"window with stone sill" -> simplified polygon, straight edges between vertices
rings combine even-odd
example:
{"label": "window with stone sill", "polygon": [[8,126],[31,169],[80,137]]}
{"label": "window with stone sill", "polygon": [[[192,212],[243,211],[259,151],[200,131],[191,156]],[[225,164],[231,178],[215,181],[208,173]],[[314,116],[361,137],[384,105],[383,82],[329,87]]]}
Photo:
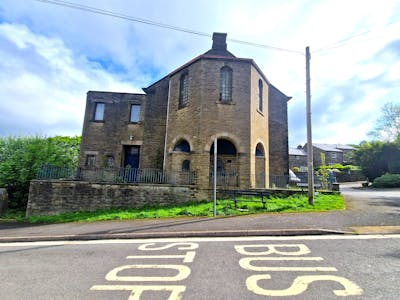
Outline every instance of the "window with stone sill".
{"label": "window with stone sill", "polygon": [[87,167],[94,168],[96,165],[96,155],[92,154],[88,154],[90,155],[86,155],[86,159],[85,166]]}
{"label": "window with stone sill", "polygon": [[179,108],[184,107],[187,105],[188,101],[188,86],[189,82],[188,73],[187,71],[184,71],[181,76],[180,79],[179,99]]}
{"label": "window with stone sill", "polygon": [[141,105],[136,104],[132,104],[131,106],[130,113],[130,122],[133,123],[138,123],[140,121],[140,117]]}
{"label": "window with stone sill", "polygon": [[263,83],[261,79],[259,79],[258,86],[258,109],[261,113],[263,110]]}
{"label": "window with stone sill", "polygon": [[114,156],[110,155],[109,154],[106,158],[106,168],[114,168],[115,164]]}
{"label": "window with stone sill", "polygon": [[224,102],[231,102],[232,100],[232,75],[233,73],[231,68],[227,66],[225,66],[221,68],[220,73],[220,92],[219,101]]}

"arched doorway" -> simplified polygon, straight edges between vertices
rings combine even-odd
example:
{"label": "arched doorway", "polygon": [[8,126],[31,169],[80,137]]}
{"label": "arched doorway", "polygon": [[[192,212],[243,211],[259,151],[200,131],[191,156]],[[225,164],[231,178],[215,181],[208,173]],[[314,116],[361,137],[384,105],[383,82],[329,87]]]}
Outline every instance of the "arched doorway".
{"label": "arched doorway", "polygon": [[265,188],[265,175],[266,177],[265,170],[265,151],[264,147],[262,143],[258,143],[256,146],[255,151],[255,182],[256,188]]}
{"label": "arched doorway", "polygon": [[[217,186],[238,186],[238,174],[239,166],[238,153],[236,148],[234,144],[230,141],[226,139],[217,139]],[[214,143],[211,144],[210,151],[210,174],[209,178],[210,180],[210,184],[212,184],[214,179]]]}
{"label": "arched doorway", "polygon": [[188,141],[182,138],[177,141],[173,146],[172,151],[170,154],[171,162],[171,171],[169,175],[174,178],[175,183],[180,184],[191,184],[191,147]]}

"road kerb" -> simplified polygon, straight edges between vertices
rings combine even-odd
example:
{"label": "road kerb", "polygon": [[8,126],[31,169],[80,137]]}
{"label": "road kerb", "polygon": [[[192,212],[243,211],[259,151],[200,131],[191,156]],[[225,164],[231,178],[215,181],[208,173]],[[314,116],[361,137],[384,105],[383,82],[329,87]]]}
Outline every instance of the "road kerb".
{"label": "road kerb", "polygon": [[266,230],[241,230],[197,231],[162,232],[123,233],[106,234],[79,234],[75,235],[29,236],[0,237],[0,243],[21,242],[45,241],[86,240],[117,239],[132,239],[155,238],[175,238],[198,237],[230,237],[253,236],[288,236],[311,235],[340,234],[352,234],[352,232],[341,231],[325,229],[270,229]]}

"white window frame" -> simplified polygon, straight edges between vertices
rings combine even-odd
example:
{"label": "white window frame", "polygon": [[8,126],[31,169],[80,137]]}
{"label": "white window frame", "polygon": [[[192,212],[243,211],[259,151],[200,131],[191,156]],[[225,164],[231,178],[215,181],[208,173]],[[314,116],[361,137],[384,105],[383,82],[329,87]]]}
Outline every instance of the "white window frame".
{"label": "white window frame", "polygon": [[141,105],[139,104],[131,104],[130,109],[130,122],[133,123],[138,123],[140,121]]}

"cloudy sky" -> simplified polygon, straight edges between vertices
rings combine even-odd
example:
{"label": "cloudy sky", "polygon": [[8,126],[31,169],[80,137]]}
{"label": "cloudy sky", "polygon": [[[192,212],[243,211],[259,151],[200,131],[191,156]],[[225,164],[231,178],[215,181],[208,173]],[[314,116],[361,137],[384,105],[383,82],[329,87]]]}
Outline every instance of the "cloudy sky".
{"label": "cloudy sky", "polygon": [[[375,1],[361,0],[190,0],[67,0],[72,2],[135,18],[139,18],[205,33],[226,32],[229,38],[291,50],[295,52],[263,48],[228,42],[228,49],[238,57],[253,58],[264,72],[271,83],[293,99],[289,101],[289,142],[291,147],[306,143],[305,84],[305,46],[311,48],[311,84],[313,115],[313,141],[321,143],[357,143],[368,138],[367,134],[373,127],[381,106],[387,102],[400,103],[400,0]],[[124,92],[141,92],[141,88],[148,86],[192,58],[207,51],[211,46],[211,38],[162,28],[33,0],[0,0],[0,136],[15,135],[81,135],[86,93],[89,90]]]}

